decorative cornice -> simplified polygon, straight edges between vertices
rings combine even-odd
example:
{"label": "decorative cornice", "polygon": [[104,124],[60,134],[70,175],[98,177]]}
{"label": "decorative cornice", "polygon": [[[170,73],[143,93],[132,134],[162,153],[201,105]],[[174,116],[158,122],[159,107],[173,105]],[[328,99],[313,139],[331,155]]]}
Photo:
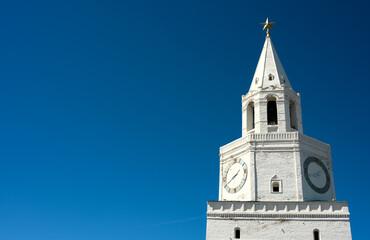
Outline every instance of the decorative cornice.
{"label": "decorative cornice", "polygon": [[285,94],[289,96],[290,97],[294,97],[298,99],[300,99],[300,94],[295,92],[292,88],[285,88],[287,87],[271,89],[269,87],[265,87],[267,88],[261,89],[258,91],[251,91],[244,95],[242,95],[242,101],[248,100],[255,97],[256,95],[260,96],[255,100],[259,99],[260,100],[264,100],[266,99],[265,96],[271,93],[278,94]]}
{"label": "decorative cornice", "polygon": [[349,214],[259,214],[247,213],[249,214],[243,213],[207,213],[207,218],[224,218],[231,219],[229,218],[256,219],[321,219],[319,218],[328,220],[333,219],[340,219],[349,220]]}
{"label": "decorative cornice", "polygon": [[[244,137],[238,139],[220,148],[220,154],[225,154],[229,152],[239,148],[248,143],[253,142],[257,143],[260,142],[286,143],[302,143],[312,147],[317,148],[323,151],[323,152],[330,153],[330,145],[327,144],[298,132],[287,132],[283,133],[252,133],[248,134]],[[274,147],[274,149],[288,150],[290,147],[285,146],[281,148],[279,146],[278,148]],[[294,149],[294,145],[290,148]],[[262,147],[265,148],[267,147]],[[258,150],[258,146],[257,147]]]}
{"label": "decorative cornice", "polygon": [[224,219],[222,218],[253,219],[327,219],[348,220],[350,215],[348,209],[348,202],[324,201],[312,201],[308,202],[304,201],[300,202],[289,201],[283,202],[260,202],[238,201],[213,201],[208,202],[207,213],[207,218]]}

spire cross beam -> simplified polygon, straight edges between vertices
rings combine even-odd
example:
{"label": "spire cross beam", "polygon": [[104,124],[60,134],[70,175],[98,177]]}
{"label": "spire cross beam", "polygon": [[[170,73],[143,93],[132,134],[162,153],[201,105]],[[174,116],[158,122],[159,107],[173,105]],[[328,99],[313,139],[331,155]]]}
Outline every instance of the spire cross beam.
{"label": "spire cross beam", "polygon": [[265,23],[259,23],[264,26],[263,29],[264,30],[268,29],[267,30],[266,33],[269,38],[270,35],[270,28],[272,31],[272,28],[273,30],[272,25],[276,23],[274,22],[269,22],[269,19],[267,18]]}

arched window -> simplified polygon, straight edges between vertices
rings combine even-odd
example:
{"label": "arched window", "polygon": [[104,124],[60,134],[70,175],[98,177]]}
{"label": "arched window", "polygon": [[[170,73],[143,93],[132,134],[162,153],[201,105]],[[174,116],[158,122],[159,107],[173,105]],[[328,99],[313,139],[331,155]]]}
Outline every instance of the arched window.
{"label": "arched window", "polygon": [[292,129],[298,130],[297,123],[296,109],[296,105],[295,105],[294,101],[290,100],[289,104],[290,116],[290,125]]}
{"label": "arched window", "polygon": [[320,230],[316,229],[313,231],[314,239],[315,240],[320,240],[319,231]]}
{"label": "arched window", "polygon": [[254,109],[254,103],[252,102],[250,102],[247,107],[247,131],[249,131],[253,129],[254,129],[255,125],[255,118],[254,114],[255,116]]}
{"label": "arched window", "polygon": [[282,180],[277,177],[279,176],[275,175],[271,178],[271,193],[282,193]]}
{"label": "arched window", "polygon": [[278,123],[277,113],[277,109],[276,98],[272,97],[270,97],[269,99],[268,97],[267,111],[267,115],[268,125],[277,125]]}
{"label": "arched window", "polygon": [[235,239],[240,239],[240,229],[239,228],[235,228],[234,231],[234,235]]}

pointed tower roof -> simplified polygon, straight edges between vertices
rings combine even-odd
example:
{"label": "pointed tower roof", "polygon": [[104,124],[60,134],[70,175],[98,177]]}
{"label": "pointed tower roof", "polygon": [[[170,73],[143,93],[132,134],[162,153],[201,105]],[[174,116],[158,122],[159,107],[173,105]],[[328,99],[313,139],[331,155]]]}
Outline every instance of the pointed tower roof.
{"label": "pointed tower roof", "polygon": [[292,88],[286,74],[281,63],[274,47],[272,43],[271,38],[268,32],[259,60],[249,91],[257,91],[270,86]]}

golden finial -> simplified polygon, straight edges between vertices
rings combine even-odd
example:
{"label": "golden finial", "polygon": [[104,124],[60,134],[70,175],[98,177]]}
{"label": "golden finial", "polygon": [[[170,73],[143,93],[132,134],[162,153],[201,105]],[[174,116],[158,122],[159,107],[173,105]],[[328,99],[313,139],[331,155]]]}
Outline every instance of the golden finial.
{"label": "golden finial", "polygon": [[270,36],[270,32],[269,29],[272,29],[272,25],[276,23],[274,22],[269,22],[269,19],[267,18],[265,23],[261,23],[259,24],[264,25],[263,30],[266,30],[267,28],[267,32],[266,32],[268,37]]}

